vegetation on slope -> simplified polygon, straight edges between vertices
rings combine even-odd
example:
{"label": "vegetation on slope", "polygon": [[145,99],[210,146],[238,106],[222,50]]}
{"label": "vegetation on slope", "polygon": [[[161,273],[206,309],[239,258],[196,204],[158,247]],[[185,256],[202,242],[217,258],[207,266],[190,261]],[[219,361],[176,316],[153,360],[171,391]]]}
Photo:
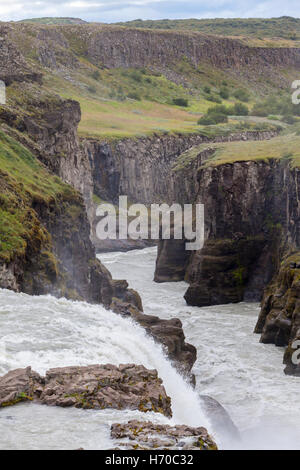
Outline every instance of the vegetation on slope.
{"label": "vegetation on slope", "polygon": [[[296,70],[273,70],[267,77],[263,74],[250,74],[242,70],[224,69],[202,62],[197,65],[184,56],[178,57],[174,62],[158,67],[150,63],[148,67],[131,68],[107,68],[98,61],[96,65],[88,54],[89,37],[101,31],[113,36],[112,32],[127,29],[119,26],[86,25],[49,26],[51,39],[43,40],[39,37],[40,25],[27,24],[14,30],[13,39],[32,67],[43,74],[43,88],[50,94],[54,92],[63,97],[74,99],[80,103],[82,111],[82,118],[79,128],[80,135],[84,137],[109,138],[118,138],[170,132],[197,132],[199,128],[196,122],[215,104],[224,105],[236,115],[234,109],[241,101],[251,114],[255,104],[276,93],[285,93],[288,101],[290,92],[288,88],[293,80],[299,77]],[[66,37],[69,47],[62,46],[61,37]],[[54,40],[56,30],[60,41]],[[8,98],[12,97],[8,87]],[[48,67],[43,67],[41,63],[46,63]]]}
{"label": "vegetation on slope", "polygon": [[84,24],[88,22],[78,18],[58,17],[45,17],[43,18],[39,18],[23,19],[18,22],[25,23],[41,24],[48,25],[57,25],[78,24]]}
{"label": "vegetation on slope", "polygon": [[225,36],[245,36],[257,38],[273,38],[277,37],[284,38],[291,40],[300,40],[300,19],[296,18],[283,16],[278,18],[250,18],[246,19],[232,18],[221,19],[217,18],[213,19],[195,19],[173,20],[163,19],[165,20],[143,20],[139,19],[127,22],[119,22],[117,24],[129,27],[156,29],[182,30],[198,31],[203,33],[220,35]]}
{"label": "vegetation on slope", "polygon": [[202,152],[210,150],[210,157],[205,161],[204,166],[217,166],[223,164],[245,161],[256,161],[274,159],[290,160],[292,166],[296,167],[300,166],[300,131],[294,127],[284,131],[284,133],[268,140],[248,141],[221,142],[208,144],[206,143],[193,147],[179,156],[174,167],[174,171],[179,171],[184,168]]}
{"label": "vegetation on slope", "polygon": [[82,117],[79,127],[80,136],[110,138],[125,137],[170,132],[198,132],[197,120],[215,103],[221,103],[231,108],[238,103],[241,96],[238,91],[244,92],[243,97],[247,96],[245,105],[250,109],[254,104],[254,93],[240,88],[237,80],[225,80],[225,73],[212,68],[203,73],[202,68],[196,69],[182,61],[176,64],[183,76],[189,75],[189,81],[185,87],[168,79],[163,75],[144,68],[138,69],[99,69],[89,64],[81,62],[81,68],[72,74],[72,79],[66,80],[56,74],[48,72],[44,77],[44,82],[47,89],[52,90],[64,97],[73,99],[81,103]]}
{"label": "vegetation on slope", "polygon": [[47,206],[63,199],[67,205],[70,201],[76,202],[77,196],[75,191],[69,186],[65,184],[56,176],[52,176],[32,154],[23,146],[0,130],[0,184],[1,188],[0,201],[0,261],[9,262],[13,259],[25,256],[28,246],[38,251],[43,246],[45,257],[51,245],[50,236],[39,220],[36,212],[33,207],[42,205]]}

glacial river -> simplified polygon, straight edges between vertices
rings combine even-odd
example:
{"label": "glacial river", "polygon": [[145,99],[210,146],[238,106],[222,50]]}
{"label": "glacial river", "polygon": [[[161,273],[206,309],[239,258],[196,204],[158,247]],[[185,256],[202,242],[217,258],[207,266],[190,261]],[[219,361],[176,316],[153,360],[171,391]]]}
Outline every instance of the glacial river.
{"label": "glacial river", "polygon": [[[184,282],[159,284],[153,282],[156,253],[156,248],[148,248],[140,251],[100,254],[99,258],[108,267],[114,278],[127,279],[131,287],[136,289],[142,297],[145,313],[157,315],[163,318],[179,317],[182,321],[187,341],[195,345],[198,351],[198,358],[194,367],[197,383],[195,391],[190,388],[172,367],[159,346],[152,341],[139,326],[99,306],[94,306],[81,302],[73,302],[48,296],[33,297],[0,289],[0,376],[13,368],[30,366],[41,374],[52,367],[101,363],[138,363],[157,369],[172,400],[173,416],[171,423],[199,426],[204,425],[214,436],[220,448],[249,449],[300,449],[300,411],[298,405],[298,394],[300,387],[300,379],[284,376],[282,362],[283,350],[272,345],[262,345],[253,331],[259,311],[259,305],[245,303],[205,308],[186,306],[183,296],[187,286]],[[0,449],[108,449],[117,445],[110,438],[110,425],[114,422],[124,422],[135,418],[165,423],[170,421],[159,414],[128,411],[105,410],[101,411],[69,409],[31,404],[21,404],[0,410]],[[209,395],[217,400],[225,407],[240,430],[243,439],[237,442],[217,434],[203,413],[198,398],[199,393]]]}

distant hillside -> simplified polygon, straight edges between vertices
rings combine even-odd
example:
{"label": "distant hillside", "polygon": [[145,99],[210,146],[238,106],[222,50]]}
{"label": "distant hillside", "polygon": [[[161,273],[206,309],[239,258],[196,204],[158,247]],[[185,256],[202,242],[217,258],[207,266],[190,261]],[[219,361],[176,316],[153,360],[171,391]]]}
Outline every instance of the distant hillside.
{"label": "distant hillside", "polygon": [[18,22],[29,23],[33,23],[49,25],[54,25],[73,24],[86,24],[87,22],[83,20],[78,18],[74,18],[62,17],[61,18],[57,17],[45,17],[43,18],[34,18],[21,20]]}
{"label": "distant hillside", "polygon": [[259,38],[268,37],[279,37],[289,39],[300,39],[300,19],[291,17],[280,17],[278,18],[262,19],[258,18],[242,19],[197,19],[175,20],[145,20],[138,19],[133,21],[116,23],[119,25],[142,28],[157,29],[184,30],[191,30],[205,33],[229,36],[247,36]]}
{"label": "distant hillside", "polygon": [[[188,134],[199,131],[199,126],[203,126],[205,132],[219,132],[219,127],[210,131],[205,126],[214,126],[212,122],[228,125],[228,132],[236,125],[241,130],[241,121],[227,118],[227,112],[232,111],[231,115],[245,116],[254,109],[258,117],[276,121],[278,115],[287,117],[289,122],[294,121],[291,97],[291,82],[299,79],[300,61],[300,44],[296,41],[279,40],[290,43],[293,47],[258,47],[248,43],[265,42],[253,37],[244,42],[240,39],[203,34],[196,31],[154,30],[93,23],[79,24],[49,25],[30,23],[0,23],[0,35],[3,39],[0,67],[0,80],[7,82],[6,94],[8,106],[18,107],[20,115],[32,113],[31,106],[32,95],[38,90],[39,95],[58,95],[79,102],[81,107],[80,136],[107,139],[178,132]],[[245,128],[260,127],[261,123],[252,121]],[[206,116],[211,107],[217,116]]]}

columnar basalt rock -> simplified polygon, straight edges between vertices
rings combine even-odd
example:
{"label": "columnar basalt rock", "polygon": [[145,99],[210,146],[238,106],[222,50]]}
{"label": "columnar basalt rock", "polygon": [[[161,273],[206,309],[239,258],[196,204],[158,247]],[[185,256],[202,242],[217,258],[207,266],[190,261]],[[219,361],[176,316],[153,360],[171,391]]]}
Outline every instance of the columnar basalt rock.
{"label": "columnar basalt rock", "polygon": [[[128,138],[119,140],[112,143],[93,139],[86,139],[82,140],[82,146],[91,167],[94,194],[102,200],[118,204],[119,195],[127,195],[129,203],[136,202],[147,205],[164,202],[170,204],[174,202],[183,204],[194,202],[198,192],[199,183],[197,179],[197,171],[210,154],[210,151],[200,152],[192,162],[184,168],[176,170],[177,159],[184,152],[199,144],[206,143],[246,140],[260,140],[269,139],[277,135],[276,131],[248,131],[210,138],[202,134],[182,135],[158,135],[133,139]],[[92,241],[98,252],[108,247],[109,251],[113,248],[114,242],[108,243],[97,238],[96,227],[99,220],[95,215],[95,207],[90,220],[92,228]],[[120,250],[144,247],[140,242],[116,240],[115,245],[116,249]],[[166,280],[166,275],[158,273],[159,264],[156,273],[156,280]],[[162,270],[165,264],[161,263]]]}
{"label": "columnar basalt rock", "polygon": [[[179,266],[174,264],[172,258],[173,253],[178,257],[180,252],[182,259],[182,276],[191,284],[185,296],[188,304],[201,306],[237,302],[244,300],[259,300],[265,287],[275,273],[285,249],[289,249],[293,246],[299,246],[299,170],[290,168],[288,162],[271,160],[267,162],[259,161],[239,162],[214,166],[204,166],[197,171],[198,183],[198,193],[194,202],[204,203],[205,209],[205,243],[203,249],[184,256],[184,245],[174,240],[171,245],[168,241],[160,242],[159,254],[163,259],[158,258],[156,276],[159,280],[161,271],[168,272],[170,278],[179,271]],[[164,281],[168,277],[164,273]]]}
{"label": "columnar basalt rock", "polygon": [[22,24],[5,24],[11,40],[18,38],[21,51],[29,35],[32,43],[32,48],[41,64],[54,70],[64,70],[78,67],[78,52],[99,67],[116,68],[147,67],[163,73],[172,80],[185,85],[186,80],[175,65],[181,60],[186,60],[196,68],[201,64],[210,67],[215,67],[225,70],[233,76],[244,76],[249,80],[257,81],[257,76],[268,79],[277,84],[280,88],[288,84],[285,72],[287,67],[298,67],[300,63],[299,48],[271,47],[256,47],[248,46],[237,39],[227,38],[188,31],[154,31],[99,24],[54,26],[50,28],[44,25]]}

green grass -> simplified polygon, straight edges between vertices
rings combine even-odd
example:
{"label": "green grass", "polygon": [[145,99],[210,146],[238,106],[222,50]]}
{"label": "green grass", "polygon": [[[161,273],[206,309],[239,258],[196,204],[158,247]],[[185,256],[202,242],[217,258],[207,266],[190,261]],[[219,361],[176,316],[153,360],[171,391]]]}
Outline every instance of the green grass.
{"label": "green grass", "polygon": [[207,144],[202,144],[181,155],[178,160],[174,170],[183,168],[201,152],[208,148],[215,149],[215,151],[209,159],[204,164],[204,166],[214,166],[241,161],[266,161],[270,159],[275,159],[290,160],[292,167],[300,167],[300,137],[295,134],[287,134],[278,136],[269,140],[259,141],[243,141]]}
{"label": "green grass", "polygon": [[[72,82],[54,74],[47,73],[44,78],[45,87],[50,91],[54,91],[64,98],[74,99],[80,103],[82,112],[82,117],[79,127],[79,134],[83,137],[108,138],[120,138],[147,135],[170,132],[190,133],[198,131],[197,121],[214,103],[208,99],[209,95],[204,92],[205,83],[210,85],[211,93],[217,96],[225,78],[222,71],[219,75],[216,70],[210,69],[205,81],[202,70],[189,69],[187,65],[183,62],[177,63],[179,68],[186,65],[186,72],[190,77],[193,88],[187,89],[181,85],[170,81],[165,77],[145,69],[127,69],[99,70],[81,58],[81,68],[72,75]],[[231,95],[228,100],[222,100],[223,105],[231,106],[237,101],[231,96],[238,85],[232,81],[228,86]],[[177,106],[172,103],[175,98],[182,98],[188,101],[188,107]],[[131,94],[136,94],[141,98],[137,100],[130,99]],[[250,99],[247,104],[250,108],[254,102]]]}
{"label": "green grass", "polygon": [[[111,32],[125,29],[119,26],[97,25],[66,26],[58,29],[68,40],[69,48],[63,50],[59,44],[53,43],[53,52],[56,56],[57,62],[65,67],[70,59],[70,65],[64,74],[55,70],[43,69],[38,58],[40,42],[37,38],[39,27],[35,25],[29,25],[21,31],[16,31],[14,39],[21,51],[44,76],[44,89],[50,94],[54,92],[65,98],[71,98],[81,103],[82,117],[79,127],[79,136],[110,139],[168,133],[192,133],[198,131],[197,120],[215,103],[210,99],[220,99],[225,106],[232,107],[238,100],[233,96],[240,87],[249,92],[249,100],[246,104],[250,112],[256,100],[278,91],[278,84],[274,78],[267,80],[265,76],[253,79],[245,76],[241,86],[241,77],[236,75],[233,70],[222,70],[203,61],[196,66],[184,56],[179,56],[177,61],[168,64],[168,78],[161,72],[147,68],[125,68],[107,69],[98,62],[98,67],[89,60],[87,34],[96,34],[99,28]],[[176,106],[173,102],[179,99],[187,101],[188,106]],[[228,92],[228,99],[222,99],[219,94],[225,87]],[[286,70],[286,81],[289,85],[293,71]],[[74,54],[78,61],[78,66],[71,65],[74,61]],[[7,91],[10,99],[10,86]],[[10,104],[14,106],[13,100]]]}
{"label": "green grass", "polygon": [[49,235],[39,221],[36,213],[32,208],[33,203],[46,205],[63,195],[68,200],[74,199],[75,191],[55,176],[50,175],[46,170],[28,150],[13,139],[0,130],[0,183],[1,187],[0,202],[0,260],[7,262],[11,261],[14,257],[24,256],[28,242],[35,240],[38,246],[49,244]]}
{"label": "green grass", "polygon": [[219,18],[211,19],[161,20],[135,20],[127,22],[120,22],[116,24],[130,27],[154,29],[196,31],[209,34],[213,34],[225,36],[244,36],[256,38],[273,38],[278,37],[294,41],[300,38],[300,18],[281,17],[279,18],[252,18],[242,19],[238,18],[218,19]]}

